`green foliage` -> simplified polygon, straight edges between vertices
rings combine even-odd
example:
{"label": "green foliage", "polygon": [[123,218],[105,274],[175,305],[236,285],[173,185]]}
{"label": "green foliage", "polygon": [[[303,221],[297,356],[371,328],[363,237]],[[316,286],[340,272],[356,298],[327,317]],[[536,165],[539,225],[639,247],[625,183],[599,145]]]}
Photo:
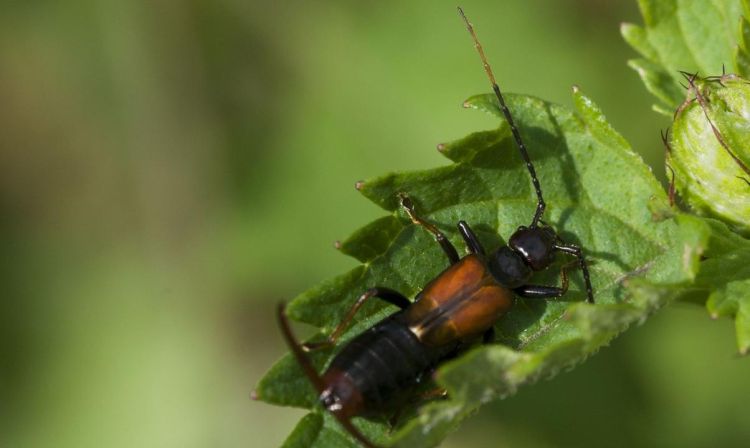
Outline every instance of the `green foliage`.
{"label": "green foliage", "polygon": [[[664,219],[670,214],[665,193],[648,168],[611,126],[591,100],[574,88],[575,112],[528,96],[509,96],[508,102],[535,163],[548,205],[545,218],[565,240],[582,245],[591,264],[591,273],[597,304],[585,304],[580,272],[573,275],[571,291],[559,301],[521,301],[496,324],[497,344],[477,347],[461,357],[440,367],[434,381],[447,389],[449,398],[422,406],[415,417],[404,420],[392,437],[386,424],[355,418],[355,422],[373,441],[401,446],[435,446],[464,418],[487,402],[514,393],[518,387],[553,375],[582,361],[634,322],[644,321],[649,314],[675,297],[682,286],[691,282],[698,271],[699,257],[708,242],[710,227],[699,219],[684,215]],[[329,334],[361,292],[375,285],[391,287],[411,297],[448,265],[443,254],[429,234],[411,223],[398,207],[397,193],[409,193],[421,214],[441,228],[458,247],[463,247],[453,225],[461,218],[470,223],[487,249],[495,249],[520,225],[529,223],[536,202],[527,172],[503,119],[498,130],[479,132],[441,147],[441,152],[455,163],[445,167],[408,173],[391,174],[363,183],[361,193],[391,213],[354,233],[340,248],[363,263],[352,271],[318,285],[294,299],[287,309],[293,319],[319,327],[323,334]],[[347,435],[315,403],[315,392],[289,355],[278,362],[261,381],[256,391],[259,399],[272,403],[313,408],[313,413],[304,418],[286,442],[286,446],[354,446]],[[342,344],[394,310],[376,302],[365,306],[342,338]],[[464,105],[500,116],[493,96],[484,95],[471,98]],[[534,279],[536,283],[555,284],[560,263]],[[320,372],[334,353],[315,353],[314,365]]]}
{"label": "green foliage", "polygon": [[[496,344],[477,346],[457,359],[442,365],[433,377],[435,383],[448,391],[448,398],[420,405],[393,430],[382,421],[355,419],[357,426],[376,443],[407,447],[437,445],[460,421],[488,402],[513,394],[519,387],[549,377],[584,360],[633,323],[642,322],[651,313],[677,297],[705,300],[711,316],[731,316],[736,319],[738,348],[744,355],[750,348],[750,242],[718,221],[676,213],[669,207],[664,191],[649,170],[588,97],[574,89],[575,112],[531,97],[510,95],[508,100],[538,172],[549,207],[545,218],[566,240],[582,245],[589,260],[597,304],[584,304],[580,274],[574,276],[572,291],[559,301],[521,301],[496,324]],[[480,95],[467,100],[465,106],[490,113],[502,120],[498,130],[478,132],[438,148],[453,164],[438,169],[385,175],[359,185],[362,194],[391,213],[358,230],[339,249],[363,264],[298,296],[287,308],[291,318],[319,327],[318,339],[331,332],[360,293],[376,284],[393,288],[411,297],[447,266],[444,254],[426,231],[412,224],[398,207],[397,194],[408,193],[422,215],[442,229],[457,246],[461,245],[454,224],[462,218],[471,224],[486,247],[493,249],[504,243],[503,239],[531,218],[535,201],[528,174],[492,95]],[[670,115],[685,99],[681,71],[714,74],[723,68],[746,75],[750,66],[750,25],[740,14],[750,11],[746,2],[691,2],[640,0],[645,26],[623,24],[622,35],[644,57],[630,62],[659,102],[654,109]],[[289,355],[275,365],[257,387],[258,397],[267,402],[313,409],[288,438],[285,446],[354,446],[352,439],[316,403],[315,391]],[[394,311],[379,302],[366,305],[341,340],[342,344]],[[539,274],[536,283],[554,284],[562,260],[547,272]],[[336,352],[317,352],[311,358],[321,372]],[[682,112],[700,116],[703,110],[694,104]]]}
{"label": "green foliage", "polygon": [[740,18],[743,13],[747,16],[748,5],[737,0],[693,1],[663,0],[638,0],[644,22],[644,27],[632,24],[623,24],[621,30],[623,37],[637,51],[641,54],[642,58],[629,61],[629,65],[636,70],[649,91],[660,100],[653,109],[670,116],[685,97],[680,71],[694,73],[698,72],[706,76],[720,74],[723,67],[729,72],[747,75],[748,60],[747,47],[744,42],[748,33],[748,24]]}
{"label": "green foliage", "polygon": [[686,291],[685,296],[703,301],[707,298],[706,305],[710,315],[714,318],[721,316],[735,317],[736,332],[738,348],[741,354],[747,354],[750,349],[750,240],[745,239],[730,230],[724,223],[714,220],[706,220],[711,229],[711,237],[704,253],[699,273],[693,286]]}
{"label": "green foliage", "polygon": [[[668,161],[675,173],[675,184],[681,196],[696,213],[721,218],[736,231],[747,232],[750,225],[749,191],[746,171],[748,164],[748,122],[746,114],[749,90],[746,79],[728,76],[712,83],[697,78],[695,86],[686,93],[679,83],[688,83],[679,71],[715,76],[722,68],[746,78],[750,75],[750,4],[747,0],[723,0],[691,2],[643,0],[639,1],[645,27],[629,24],[621,26],[624,39],[644,57],[630,61],[630,65],[638,72],[648,90],[660,100],[655,109],[675,118]],[[694,300],[708,298],[706,306],[713,317],[728,315],[736,318],[737,346],[742,354],[747,353],[750,342],[750,306],[747,264],[750,257],[750,243],[717,222],[708,220],[712,235],[710,249],[694,287],[684,296]]]}

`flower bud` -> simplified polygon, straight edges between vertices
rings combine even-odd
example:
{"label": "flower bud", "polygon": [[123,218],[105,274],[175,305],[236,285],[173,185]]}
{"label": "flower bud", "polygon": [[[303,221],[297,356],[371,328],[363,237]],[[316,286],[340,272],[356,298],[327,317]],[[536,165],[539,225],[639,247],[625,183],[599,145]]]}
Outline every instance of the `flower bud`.
{"label": "flower bud", "polygon": [[720,218],[744,234],[750,231],[750,82],[735,75],[730,74],[719,77],[699,78],[695,76],[686,76],[689,85],[687,99],[676,111],[672,129],[672,136],[667,155],[667,164],[674,172],[674,182],[678,193],[697,214]]}

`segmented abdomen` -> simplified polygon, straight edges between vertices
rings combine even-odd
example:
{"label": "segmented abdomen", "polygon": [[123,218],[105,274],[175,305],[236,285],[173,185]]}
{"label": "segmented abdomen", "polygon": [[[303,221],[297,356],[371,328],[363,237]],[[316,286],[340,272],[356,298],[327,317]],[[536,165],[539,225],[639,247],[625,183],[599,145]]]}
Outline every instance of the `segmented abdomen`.
{"label": "segmented abdomen", "polygon": [[[324,377],[348,388],[353,386],[361,397],[358,409],[373,410],[380,410],[393,400],[395,394],[404,392],[419,382],[423,374],[431,369],[448,353],[456,347],[443,347],[439,349],[425,347],[406,325],[398,318],[403,312],[399,312],[382,321],[347,344],[331,363]],[[351,391],[342,390],[338,394],[343,400]],[[332,384],[334,394],[339,386]]]}

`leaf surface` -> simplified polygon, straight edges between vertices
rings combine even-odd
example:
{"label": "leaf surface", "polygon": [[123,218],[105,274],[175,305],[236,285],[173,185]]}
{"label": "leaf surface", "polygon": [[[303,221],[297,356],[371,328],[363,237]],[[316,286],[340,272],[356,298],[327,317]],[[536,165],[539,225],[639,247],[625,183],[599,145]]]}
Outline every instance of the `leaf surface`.
{"label": "leaf surface", "polygon": [[701,263],[701,267],[694,284],[686,293],[692,300],[705,301],[708,312],[714,318],[727,316],[735,319],[737,345],[740,354],[745,355],[750,351],[750,241],[736,234],[723,223],[717,220],[705,219],[711,228],[711,236]]}

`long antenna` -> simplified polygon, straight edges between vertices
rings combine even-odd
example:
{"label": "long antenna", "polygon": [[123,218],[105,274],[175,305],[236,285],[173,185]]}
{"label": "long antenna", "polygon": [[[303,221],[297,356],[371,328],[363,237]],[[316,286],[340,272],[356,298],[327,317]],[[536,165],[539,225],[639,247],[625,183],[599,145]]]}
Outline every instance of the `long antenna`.
{"label": "long antenna", "polygon": [[509,110],[505,102],[502,94],[493,74],[492,70],[487,60],[482,46],[477,37],[474,29],[464,13],[463,9],[459,5],[458,10],[466,26],[474,41],[475,46],[481,58],[484,69],[492,85],[493,90],[499,102],[500,107],[511,129],[514,138],[524,161],[530,174],[536,193],[538,199],[536,211],[530,227],[536,228],[541,219],[546,207],[542,194],[541,187],[534,168],[522,139]]}

